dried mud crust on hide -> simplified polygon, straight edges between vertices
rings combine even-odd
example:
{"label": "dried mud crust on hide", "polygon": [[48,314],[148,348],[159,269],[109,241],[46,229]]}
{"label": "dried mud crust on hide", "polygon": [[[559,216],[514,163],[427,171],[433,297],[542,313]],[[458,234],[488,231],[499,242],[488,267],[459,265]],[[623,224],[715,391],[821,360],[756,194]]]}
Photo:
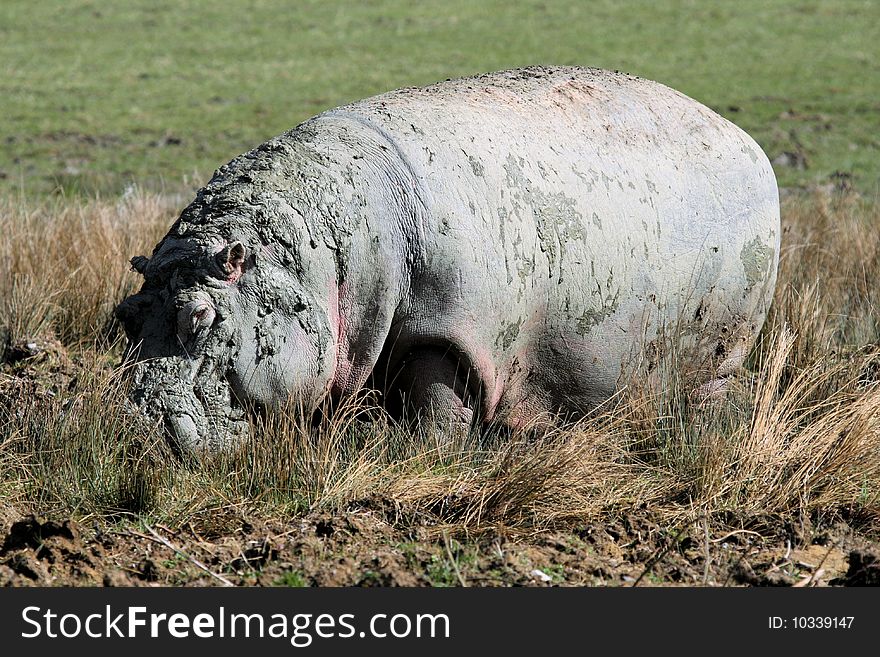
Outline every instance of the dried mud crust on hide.
{"label": "dried mud crust on hide", "polygon": [[822,586],[877,585],[880,581],[880,545],[841,522],[825,529],[783,527],[775,534],[708,526],[699,522],[675,529],[658,523],[655,510],[643,509],[621,514],[618,519],[532,534],[488,531],[470,539],[449,533],[422,513],[405,509],[388,500],[373,497],[338,513],[316,512],[287,522],[246,519],[236,515],[194,518],[179,530],[163,526],[97,528],[27,516],[5,526],[0,549],[0,586],[608,586]]}

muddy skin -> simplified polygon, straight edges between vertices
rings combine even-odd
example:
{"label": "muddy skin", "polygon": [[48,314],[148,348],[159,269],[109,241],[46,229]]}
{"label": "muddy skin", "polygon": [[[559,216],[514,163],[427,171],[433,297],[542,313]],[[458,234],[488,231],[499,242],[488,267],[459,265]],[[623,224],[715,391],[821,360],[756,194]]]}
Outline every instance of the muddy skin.
{"label": "muddy skin", "polygon": [[530,68],[444,82],[422,89],[402,89],[325,112],[220,168],[149,257],[131,260],[145,278],[141,292],[123,302],[117,311],[130,339],[129,360],[136,362],[133,398],[149,415],[160,417],[185,450],[219,451],[241,443],[247,436],[246,408],[273,409],[293,395],[307,408],[355,393],[369,380],[385,390],[390,405],[450,427],[493,422],[519,429],[535,418],[586,414],[633,380],[663,385],[669,354],[687,354],[695,385],[715,389],[743,360],[766,315],[776,277],[780,235],[777,185],[767,157],[744,132],[697,102],[654,82],[594,69]]}

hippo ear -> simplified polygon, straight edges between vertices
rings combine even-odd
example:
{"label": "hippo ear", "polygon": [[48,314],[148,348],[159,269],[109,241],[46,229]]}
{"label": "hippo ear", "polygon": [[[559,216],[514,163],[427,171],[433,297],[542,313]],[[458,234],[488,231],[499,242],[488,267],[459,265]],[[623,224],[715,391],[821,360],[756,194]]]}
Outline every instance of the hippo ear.
{"label": "hippo ear", "polygon": [[229,280],[236,280],[243,272],[244,263],[246,256],[246,250],[243,244],[239,241],[235,241],[225,246],[216,256],[216,262],[221,271],[226,275]]}
{"label": "hippo ear", "polygon": [[144,256],[134,256],[130,261],[131,266],[131,270],[143,275],[149,263],[149,259]]}

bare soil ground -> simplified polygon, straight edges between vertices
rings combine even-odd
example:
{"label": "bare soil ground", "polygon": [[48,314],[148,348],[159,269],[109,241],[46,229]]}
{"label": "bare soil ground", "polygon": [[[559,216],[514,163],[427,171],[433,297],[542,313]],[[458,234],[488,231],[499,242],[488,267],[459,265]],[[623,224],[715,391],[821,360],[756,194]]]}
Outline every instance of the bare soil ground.
{"label": "bare soil ground", "polygon": [[651,508],[641,508],[616,518],[530,535],[492,531],[473,539],[451,537],[422,513],[402,508],[383,498],[356,501],[346,511],[312,513],[284,521],[242,517],[233,512],[195,519],[179,530],[125,523],[107,527],[83,522],[45,520],[32,515],[13,520],[8,510],[0,550],[0,584],[18,586],[416,586],[835,586],[880,584],[880,544],[841,521],[824,528],[784,523],[772,534],[698,526],[677,528],[659,525]]}

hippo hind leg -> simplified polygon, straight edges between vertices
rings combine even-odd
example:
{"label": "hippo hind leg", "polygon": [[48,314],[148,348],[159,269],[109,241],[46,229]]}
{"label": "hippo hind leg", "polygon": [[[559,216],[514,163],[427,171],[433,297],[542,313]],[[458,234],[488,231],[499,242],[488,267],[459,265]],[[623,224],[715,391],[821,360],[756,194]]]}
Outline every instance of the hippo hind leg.
{"label": "hippo hind leg", "polygon": [[453,350],[436,347],[424,347],[410,352],[403,360],[393,379],[388,395],[388,410],[395,416],[414,426],[425,426],[450,440],[467,433],[474,420],[475,397],[469,388],[470,369],[460,363],[458,356]]}

